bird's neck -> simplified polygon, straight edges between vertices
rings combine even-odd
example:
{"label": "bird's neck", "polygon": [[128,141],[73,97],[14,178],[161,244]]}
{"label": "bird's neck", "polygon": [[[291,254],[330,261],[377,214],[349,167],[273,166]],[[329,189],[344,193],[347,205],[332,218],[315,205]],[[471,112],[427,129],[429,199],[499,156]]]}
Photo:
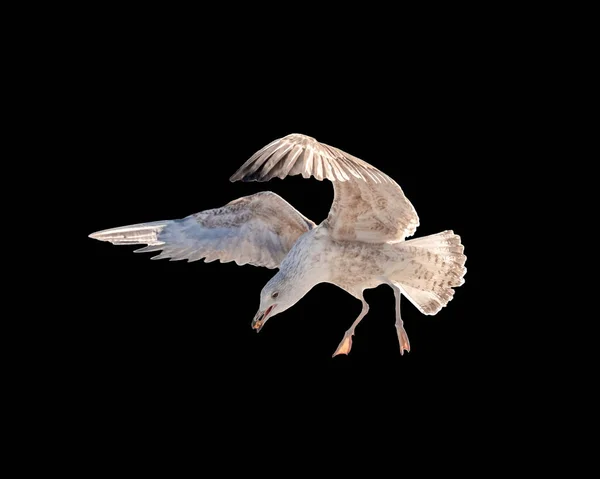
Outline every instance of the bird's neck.
{"label": "bird's neck", "polygon": [[322,234],[319,234],[319,227],[304,234],[294,245],[282,263],[280,272],[295,282],[309,290],[318,283],[329,281],[330,271],[327,251],[328,238],[324,238]]}

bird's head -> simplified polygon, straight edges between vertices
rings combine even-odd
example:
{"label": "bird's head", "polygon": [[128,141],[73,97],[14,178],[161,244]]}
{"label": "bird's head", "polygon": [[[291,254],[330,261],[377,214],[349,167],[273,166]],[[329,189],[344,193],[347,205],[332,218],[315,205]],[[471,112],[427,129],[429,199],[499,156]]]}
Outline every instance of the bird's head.
{"label": "bird's head", "polygon": [[310,288],[304,289],[300,283],[292,281],[284,275],[280,271],[262,288],[260,299],[260,307],[251,324],[252,328],[259,332],[262,328],[268,319],[286,310],[295,304]]}

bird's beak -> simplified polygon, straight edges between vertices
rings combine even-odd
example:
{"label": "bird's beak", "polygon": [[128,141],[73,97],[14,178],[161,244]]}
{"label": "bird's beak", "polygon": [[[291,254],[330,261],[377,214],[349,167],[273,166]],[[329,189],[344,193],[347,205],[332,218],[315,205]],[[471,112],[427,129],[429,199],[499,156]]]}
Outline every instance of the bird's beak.
{"label": "bird's beak", "polygon": [[275,305],[271,305],[266,311],[259,310],[253,319],[251,325],[251,327],[257,331],[257,334],[262,329]]}

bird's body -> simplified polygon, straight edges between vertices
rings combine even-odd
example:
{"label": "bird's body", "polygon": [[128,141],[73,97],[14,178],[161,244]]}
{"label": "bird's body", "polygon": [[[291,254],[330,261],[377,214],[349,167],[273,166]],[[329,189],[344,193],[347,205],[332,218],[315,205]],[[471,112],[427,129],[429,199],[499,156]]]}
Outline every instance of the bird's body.
{"label": "bird's body", "polygon": [[375,244],[352,241],[342,241],[334,239],[326,225],[321,224],[298,239],[282,263],[280,272],[287,274],[292,274],[302,278],[307,277],[314,281],[313,286],[322,282],[332,283],[349,292],[361,287],[365,289],[374,288],[383,282],[377,278],[385,273],[387,267],[396,255],[391,247],[385,244]]}
{"label": "bird's body", "polygon": [[354,329],[369,310],[362,291],[384,284],[391,286],[396,296],[396,326],[402,353],[411,349],[400,316],[400,296],[405,295],[423,314],[435,314],[452,299],[455,287],[463,284],[465,258],[459,236],[450,231],[406,241],[406,237],[413,234],[419,223],[416,213],[398,185],[389,177],[369,164],[344,152],[303,135],[294,134],[272,142],[254,155],[232,176],[231,180],[260,181],[296,174],[330,180],[334,183],[335,197],[328,217],[318,226],[273,192],[263,192],[234,200],[223,207],[204,211],[182,219],[141,224],[101,231],[89,236],[116,244],[148,244],[141,251],[162,251],[155,259],[163,258],[213,261],[217,259],[280,269],[263,288],[260,308],[251,325],[259,331],[267,319],[288,309],[317,284],[324,282],[333,283],[363,302],[363,310],[344,337],[334,354],[346,354],[350,351]]}

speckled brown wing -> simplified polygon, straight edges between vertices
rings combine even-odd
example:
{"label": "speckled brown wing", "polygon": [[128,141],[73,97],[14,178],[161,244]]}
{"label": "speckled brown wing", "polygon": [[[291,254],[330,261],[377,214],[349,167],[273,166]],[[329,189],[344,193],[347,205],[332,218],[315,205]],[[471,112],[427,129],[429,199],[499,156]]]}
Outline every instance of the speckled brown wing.
{"label": "speckled brown wing", "polygon": [[333,182],[335,197],[326,224],[330,229],[333,237],[340,240],[350,240],[376,243],[399,241],[414,234],[419,222],[415,209],[406,197],[398,184],[388,176],[371,165],[341,150],[319,142],[313,138],[300,134],[292,134],[272,142],[256,153],[229,179],[233,181],[267,181],[275,177],[281,178],[301,174],[306,178],[312,176],[319,180],[327,179]]}
{"label": "speckled brown wing", "polygon": [[206,262],[218,260],[225,262],[235,261],[238,265],[249,264],[271,268],[277,268],[298,238],[303,234],[313,228],[315,224],[300,213],[285,200],[273,192],[262,192],[237,199],[220,208],[203,211],[179,220],[171,220],[146,223],[105,230],[90,234],[92,238],[120,245],[145,244],[150,245],[135,252],[146,252],[163,251],[150,259],[163,259],[196,261],[204,258]]}

